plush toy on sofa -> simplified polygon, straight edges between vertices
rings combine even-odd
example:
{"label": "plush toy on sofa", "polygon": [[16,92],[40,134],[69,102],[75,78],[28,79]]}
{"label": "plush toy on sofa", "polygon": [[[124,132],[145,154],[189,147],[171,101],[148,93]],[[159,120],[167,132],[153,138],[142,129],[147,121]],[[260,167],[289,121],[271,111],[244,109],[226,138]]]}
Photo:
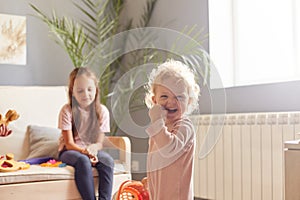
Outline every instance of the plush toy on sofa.
{"label": "plush toy on sofa", "polygon": [[19,118],[19,114],[14,110],[8,110],[4,118],[0,113],[0,137],[5,137],[11,134],[12,132],[13,131],[8,128],[9,121],[10,122],[16,120]]}
{"label": "plush toy on sofa", "polygon": [[14,160],[14,155],[12,153],[8,153],[7,155],[6,153],[6,159],[4,160],[0,160],[0,172],[10,172],[19,170],[24,169],[28,169],[30,166],[30,164],[23,162],[19,162]]}

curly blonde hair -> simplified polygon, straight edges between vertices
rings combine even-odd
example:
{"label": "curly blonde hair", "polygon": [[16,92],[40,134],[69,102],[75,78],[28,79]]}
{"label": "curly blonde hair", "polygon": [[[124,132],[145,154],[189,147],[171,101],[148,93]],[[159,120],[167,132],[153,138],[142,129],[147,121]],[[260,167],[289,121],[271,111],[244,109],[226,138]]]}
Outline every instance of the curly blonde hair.
{"label": "curly blonde hair", "polygon": [[195,74],[193,70],[183,63],[182,62],[171,59],[168,60],[157,67],[153,69],[149,76],[148,84],[144,87],[146,88],[148,92],[146,94],[145,98],[145,102],[148,108],[151,108],[154,104],[152,100],[152,98],[155,94],[155,85],[160,83],[165,79],[172,77],[178,78],[178,80],[182,80],[186,86],[188,90],[188,94],[190,99],[190,102],[187,109],[187,114],[191,113],[195,110],[197,110],[199,105],[198,104],[200,92],[200,88],[195,79]]}

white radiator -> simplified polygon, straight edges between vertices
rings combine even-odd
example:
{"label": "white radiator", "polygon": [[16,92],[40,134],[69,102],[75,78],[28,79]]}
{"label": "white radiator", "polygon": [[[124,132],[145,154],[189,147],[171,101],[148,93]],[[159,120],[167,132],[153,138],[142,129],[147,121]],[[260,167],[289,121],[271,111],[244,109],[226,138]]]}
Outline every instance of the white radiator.
{"label": "white radiator", "polygon": [[[250,113],[228,114],[224,116],[212,115],[200,115],[191,117],[195,125],[197,141],[194,174],[194,188],[195,196],[206,199],[225,200],[284,200],[284,149],[283,145],[284,141],[289,140],[299,139],[300,125],[300,112],[280,112],[278,113]],[[203,151],[211,148],[204,148],[211,145],[212,148],[206,156]],[[206,133],[210,130],[208,135]]]}

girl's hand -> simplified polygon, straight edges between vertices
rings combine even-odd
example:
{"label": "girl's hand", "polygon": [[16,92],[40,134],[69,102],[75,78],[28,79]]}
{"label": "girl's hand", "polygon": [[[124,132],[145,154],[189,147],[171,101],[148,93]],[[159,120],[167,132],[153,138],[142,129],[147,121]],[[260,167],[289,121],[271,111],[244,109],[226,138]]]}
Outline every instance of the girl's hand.
{"label": "girl's hand", "polygon": [[98,160],[99,161],[97,156],[89,156],[90,158],[91,164],[94,166],[97,162],[98,164]]}
{"label": "girl's hand", "polygon": [[149,110],[149,116],[151,120],[152,123],[158,120],[166,117],[167,113],[167,112],[164,107],[158,104],[155,105],[151,108]]}
{"label": "girl's hand", "polygon": [[94,155],[90,153],[88,149],[86,148],[82,150],[81,153],[89,157],[90,160],[92,165],[94,166],[99,160],[98,159],[97,154]]}
{"label": "girl's hand", "polygon": [[8,127],[6,125],[2,124],[0,126],[0,137],[5,137],[11,134],[12,132],[12,130],[8,129]]}

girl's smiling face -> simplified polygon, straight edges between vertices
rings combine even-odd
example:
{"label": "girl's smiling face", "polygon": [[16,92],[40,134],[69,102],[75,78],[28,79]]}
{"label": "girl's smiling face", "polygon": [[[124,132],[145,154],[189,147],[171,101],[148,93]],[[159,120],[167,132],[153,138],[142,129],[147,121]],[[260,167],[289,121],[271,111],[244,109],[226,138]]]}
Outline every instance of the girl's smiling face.
{"label": "girl's smiling face", "polygon": [[158,104],[162,106],[167,112],[166,121],[166,123],[172,123],[176,120],[182,117],[185,112],[186,112],[188,104],[189,104],[189,99],[188,90],[183,80],[179,80],[171,77],[161,81],[161,84],[157,84],[155,85],[154,94],[155,94],[152,99],[155,104]]}
{"label": "girl's smiling face", "polygon": [[88,109],[95,99],[96,93],[96,88],[94,80],[90,78],[85,75],[79,75],[81,76],[77,76],[74,83],[73,91],[73,95],[77,101],[80,107],[84,109]]}

